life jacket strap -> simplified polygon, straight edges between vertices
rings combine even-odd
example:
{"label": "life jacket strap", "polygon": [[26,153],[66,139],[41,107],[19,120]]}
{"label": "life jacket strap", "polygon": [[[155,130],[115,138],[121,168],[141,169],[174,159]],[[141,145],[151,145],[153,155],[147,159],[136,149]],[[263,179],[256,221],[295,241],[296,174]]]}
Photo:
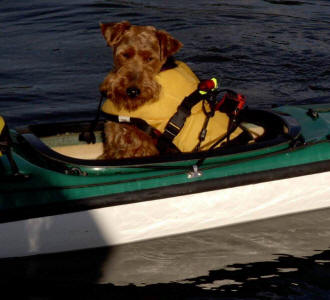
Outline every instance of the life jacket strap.
{"label": "life jacket strap", "polygon": [[[202,100],[206,100],[209,104],[211,111],[207,113],[203,104],[203,110],[206,116],[206,119],[199,135],[199,142],[193,151],[198,151],[206,135],[206,129],[210,118],[214,116],[214,112],[218,110],[227,114],[229,118],[227,133],[226,135],[227,139],[227,143],[229,143],[230,135],[237,127],[237,116],[243,108],[245,104],[245,96],[238,94],[232,90],[224,89],[219,90],[217,80],[214,77],[213,79],[201,81],[196,91],[184,98],[181,104],[178,106],[177,111],[169,120],[162,135],[163,138],[171,142],[179,133],[184,126],[186,120],[191,114],[192,107]],[[222,99],[219,101],[217,96],[221,92],[226,92]]]}
{"label": "life jacket strap", "polygon": [[185,97],[181,104],[179,105],[175,114],[171,117],[166,126],[163,135],[164,138],[172,142],[173,140],[179,133],[183,127],[187,118],[191,115],[191,111],[192,107],[202,100],[205,96],[201,94],[200,93],[198,89],[191,94],[189,96]]}
{"label": "life jacket strap", "polygon": [[[143,119],[125,116],[120,116],[107,113],[101,113],[104,115],[105,119],[120,123],[129,123],[136,126],[145,132],[157,141],[157,147],[161,153],[168,152],[168,149],[177,149],[174,151],[179,151],[173,143],[174,138],[176,137],[184,126],[186,120],[191,114],[192,108],[199,102],[204,100],[208,102],[211,110],[210,112],[206,112],[203,105],[204,112],[206,116],[206,120],[200,133],[198,145],[194,148],[196,152],[206,135],[206,130],[209,119],[213,116],[216,110],[226,113],[229,117],[229,121],[227,133],[224,138],[220,138],[216,145],[227,137],[227,142],[228,144],[230,135],[238,126],[236,118],[239,112],[243,109],[245,102],[245,97],[230,90],[219,90],[216,78],[210,80],[201,81],[197,89],[188,96],[184,98],[174,114],[169,120],[166,125],[163,133],[162,133],[150,125]],[[223,98],[219,101],[217,97],[220,92],[226,92]],[[96,121],[98,120],[101,110],[102,96],[101,98]]]}
{"label": "life jacket strap", "polygon": [[102,112],[102,116],[107,120],[119,123],[128,123],[133,125],[137,127],[149,135],[153,138],[157,138],[159,137],[161,133],[156,129],[145,121],[145,120],[138,118],[122,116],[115,115],[107,113]]}
{"label": "life jacket strap", "polygon": [[147,134],[155,141],[156,146],[160,153],[179,152],[180,152],[178,148],[169,140],[164,138],[163,134],[144,120],[139,118],[120,116],[107,113],[102,113],[105,119],[111,121],[119,123],[127,123],[135,126],[146,133]]}

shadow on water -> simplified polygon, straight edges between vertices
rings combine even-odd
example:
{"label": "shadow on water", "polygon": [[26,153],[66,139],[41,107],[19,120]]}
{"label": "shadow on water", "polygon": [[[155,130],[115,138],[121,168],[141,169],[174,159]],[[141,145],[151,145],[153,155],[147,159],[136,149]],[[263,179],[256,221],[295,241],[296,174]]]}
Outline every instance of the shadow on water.
{"label": "shadow on water", "polygon": [[329,208],[305,213],[297,214],[187,234],[146,241],[113,247],[31,257],[27,259],[14,259],[0,260],[0,286],[2,290],[11,292],[13,296],[24,299],[147,299],[330,299],[330,289],[328,285],[330,277],[329,223],[330,225]]}
{"label": "shadow on water", "polygon": [[208,275],[188,279],[183,283],[156,284],[143,287],[133,286],[124,287],[105,286],[97,291],[95,295],[101,296],[105,296],[112,292],[114,296],[122,297],[132,295],[142,298],[178,299],[189,298],[199,299],[232,298],[271,298],[302,297],[306,299],[318,296],[318,299],[328,299],[330,296],[330,289],[329,285],[330,275],[330,251],[326,250],[318,254],[308,257],[301,258],[288,255],[279,255],[276,261],[229,265],[224,269],[210,271]]}
{"label": "shadow on water", "polygon": [[[15,180],[8,178],[0,183],[0,205],[1,209],[0,220],[0,257],[10,257],[0,259],[0,282],[9,287],[11,282],[24,282],[32,278],[40,280],[47,278],[56,281],[61,279],[61,272],[65,272],[62,267],[61,262],[70,261],[77,273],[81,272],[85,275],[85,279],[94,282],[101,276],[96,271],[101,269],[100,264],[112,253],[109,247],[105,257],[99,252],[96,260],[91,260],[81,255],[75,259],[74,252],[65,252],[61,257],[51,254],[39,255],[39,253],[45,253],[60,252],[91,247],[107,245],[108,240],[104,237],[96,220],[92,213],[78,201],[69,200],[63,189],[57,187],[60,183],[41,172],[34,173],[33,168],[27,179],[22,179],[20,191],[15,191]],[[85,272],[89,261],[93,264],[93,272]],[[57,278],[48,277],[55,272]],[[85,263],[81,265],[78,261],[82,259]],[[57,176],[57,181],[61,178]],[[47,263],[43,264],[47,258]],[[70,278],[74,280],[74,275]]]}
{"label": "shadow on water", "polygon": [[[330,250],[325,250],[320,253],[306,257],[297,257],[278,253],[276,261],[259,262],[244,264],[232,264],[223,269],[211,270],[208,275],[186,279],[180,282],[160,283],[141,286],[132,284],[124,286],[117,286],[113,284],[96,285],[79,281],[61,282],[61,278],[52,281],[32,280],[19,281],[2,286],[2,291],[9,291],[16,296],[23,295],[29,299],[124,299],[128,298],[141,299],[254,299],[329,299],[330,295],[329,281],[330,277]],[[79,267],[79,261],[74,254],[69,254],[65,257],[77,263],[77,274],[88,271],[89,265],[84,269]],[[85,258],[91,265],[95,262],[91,253],[85,253]],[[39,269],[39,277],[47,276],[48,271]],[[94,269],[90,269],[90,277],[98,276],[98,273],[93,273]],[[18,265],[14,263],[12,267],[15,272],[19,271]],[[59,261],[53,260],[54,267]]]}

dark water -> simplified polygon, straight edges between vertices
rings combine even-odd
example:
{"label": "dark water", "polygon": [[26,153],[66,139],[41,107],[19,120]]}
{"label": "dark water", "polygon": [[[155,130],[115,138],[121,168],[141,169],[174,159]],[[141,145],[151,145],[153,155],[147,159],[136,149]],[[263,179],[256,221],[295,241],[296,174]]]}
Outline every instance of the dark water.
{"label": "dark water", "polygon": [[46,1],[36,0],[23,1],[1,0],[0,23],[0,111],[7,119],[10,124],[17,124],[92,117],[96,108],[99,95],[98,86],[112,66],[112,56],[102,37],[98,26],[98,22],[128,20],[135,24],[150,24],[168,31],[183,42],[185,46],[178,54],[177,58],[187,62],[200,77],[217,76],[221,81],[222,86],[234,89],[246,95],[250,105],[267,107],[272,104],[299,103],[307,98],[317,98],[329,96],[330,90],[330,2],[326,0],[297,1],[289,0],[236,0],[178,1],[170,0],[144,1],[140,0],[124,1],[50,0]]}
{"label": "dark water", "polygon": [[[293,104],[326,101],[330,94],[330,1],[326,0],[238,0],[176,1],[170,0],[142,1],[32,0],[0,0],[0,112],[12,126],[61,120],[93,118],[99,97],[98,86],[112,66],[112,56],[102,37],[98,26],[99,22],[127,20],[134,24],[155,26],[166,30],[184,43],[184,47],[176,57],[188,63],[201,78],[218,76],[223,87],[232,88],[246,95],[250,106],[268,107],[274,104]],[[69,255],[25,262],[16,260],[0,264],[1,279],[6,290],[20,294],[20,299],[110,299],[114,298],[159,299],[330,299],[328,284],[330,279],[329,252],[329,211],[325,211],[265,222],[152,241],[92,252]],[[99,280],[105,285],[91,285],[90,282]]]}

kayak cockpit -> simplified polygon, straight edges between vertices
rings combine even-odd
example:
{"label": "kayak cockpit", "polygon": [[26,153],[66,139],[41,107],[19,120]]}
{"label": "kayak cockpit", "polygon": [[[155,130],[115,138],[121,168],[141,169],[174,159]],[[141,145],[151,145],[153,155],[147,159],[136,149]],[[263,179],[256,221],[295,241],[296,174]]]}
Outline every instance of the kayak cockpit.
{"label": "kayak cockpit", "polygon": [[168,163],[219,156],[233,155],[255,150],[269,148],[280,145],[289,145],[291,141],[297,139],[300,133],[300,127],[296,120],[289,115],[266,110],[255,110],[247,109],[241,112],[241,121],[250,124],[254,124],[257,129],[262,127],[262,134],[254,143],[229,147],[222,147],[209,151],[189,153],[181,153],[167,154],[154,157],[137,158],[117,160],[99,160],[98,158],[102,153],[103,149],[102,138],[102,132],[104,121],[99,121],[94,132],[96,137],[96,143],[90,144],[79,140],[79,134],[84,131],[90,129],[90,122],[74,122],[32,125],[22,128],[16,130],[17,134],[17,142],[15,151],[27,159],[45,167],[53,169],[62,170],[61,166],[70,165],[98,167],[125,166],[133,166],[135,165],[144,166],[162,163]]}

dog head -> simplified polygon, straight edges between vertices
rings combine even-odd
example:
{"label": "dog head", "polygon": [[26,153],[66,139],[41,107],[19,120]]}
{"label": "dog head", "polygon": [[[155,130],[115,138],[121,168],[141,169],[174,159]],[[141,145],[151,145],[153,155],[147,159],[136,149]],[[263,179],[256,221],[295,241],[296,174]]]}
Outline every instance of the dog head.
{"label": "dog head", "polygon": [[149,101],[155,101],[158,99],[161,87],[156,81],[155,77],[160,71],[162,67],[169,57],[176,53],[183,45],[164,30],[158,30],[152,26],[138,26],[132,25],[126,21],[118,23],[112,23],[100,24],[102,33],[107,43],[113,50],[114,68],[108,77],[106,90],[108,99],[120,108],[122,107],[130,111],[136,110],[140,106]]}

